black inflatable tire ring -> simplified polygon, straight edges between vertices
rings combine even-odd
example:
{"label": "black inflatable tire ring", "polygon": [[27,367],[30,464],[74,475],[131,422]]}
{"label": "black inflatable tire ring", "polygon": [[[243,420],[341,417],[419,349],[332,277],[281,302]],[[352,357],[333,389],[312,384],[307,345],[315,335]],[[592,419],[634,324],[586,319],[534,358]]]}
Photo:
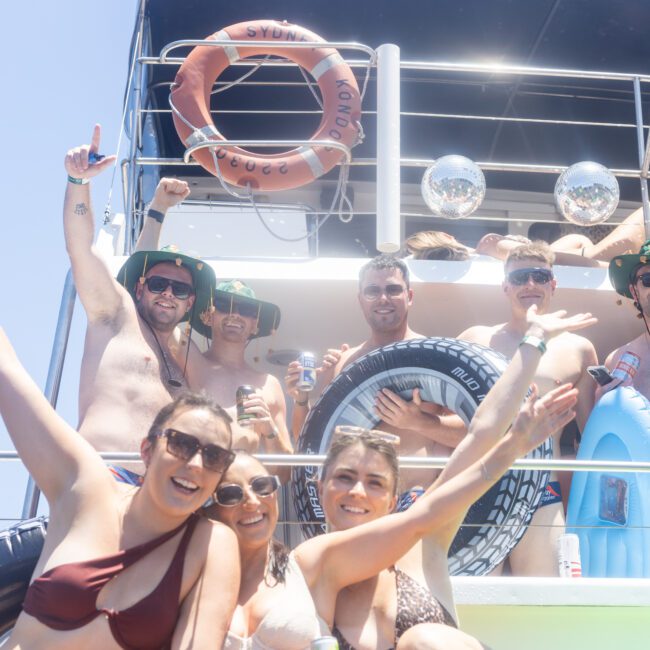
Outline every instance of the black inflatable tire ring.
{"label": "black inflatable tire ring", "polygon": [[[409,399],[413,388],[420,387],[423,399],[441,404],[455,412],[469,423],[479,403],[508,363],[504,356],[487,347],[449,338],[428,338],[400,342],[375,350],[347,366],[326,389],[311,411],[298,441],[298,454],[326,454],[335,425],[347,424],[370,428],[380,423],[373,410],[375,393],[381,388],[388,387]],[[508,471],[469,511],[463,525],[452,543],[449,554],[449,570],[452,575],[484,575],[501,563],[525,532],[548,482],[549,473],[545,471]],[[316,484],[318,466],[294,468],[292,487],[295,507],[304,532],[309,538],[324,531],[324,514],[319,502]],[[547,441],[527,456],[531,458],[550,458],[552,454],[551,442]]]}
{"label": "black inflatable tire ring", "polygon": [[13,626],[15,621],[22,609],[23,600],[37,562],[42,550],[45,538],[47,523],[47,519],[43,517],[25,520],[8,529],[0,532],[0,636]]}

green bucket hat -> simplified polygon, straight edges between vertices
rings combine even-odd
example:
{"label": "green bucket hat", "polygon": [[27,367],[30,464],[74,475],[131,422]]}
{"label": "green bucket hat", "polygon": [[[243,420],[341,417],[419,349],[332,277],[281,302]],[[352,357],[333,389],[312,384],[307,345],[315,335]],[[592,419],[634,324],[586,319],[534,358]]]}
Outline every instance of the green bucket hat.
{"label": "green bucket hat", "polygon": [[620,255],[613,258],[609,265],[609,278],[617,293],[631,299],[633,298],[629,290],[629,286],[631,283],[632,275],[639,266],[650,264],[650,239],[641,246],[638,254],[632,254]]}
{"label": "green bucket hat", "polygon": [[182,322],[190,318],[190,314],[199,314],[208,308],[211,303],[212,292],[216,284],[216,278],[213,270],[210,265],[197,258],[181,252],[179,248],[174,245],[168,245],[159,250],[149,251],[139,251],[132,254],[118,272],[116,278],[119,283],[123,285],[135,301],[136,297],[136,286],[138,282],[142,282],[147,270],[159,263],[172,263],[187,268],[192,275],[195,294],[195,301],[192,309],[183,317]]}
{"label": "green bucket hat", "polygon": [[192,324],[195,330],[209,338],[212,337],[211,316],[215,309],[215,303],[224,305],[228,311],[232,311],[235,303],[251,306],[251,314],[256,314],[257,320],[257,333],[253,334],[251,338],[265,337],[275,332],[280,324],[281,314],[279,307],[275,304],[257,299],[254,290],[239,280],[231,280],[217,284],[214,294],[214,301],[210,302],[208,309],[201,311],[196,311],[192,319]]}

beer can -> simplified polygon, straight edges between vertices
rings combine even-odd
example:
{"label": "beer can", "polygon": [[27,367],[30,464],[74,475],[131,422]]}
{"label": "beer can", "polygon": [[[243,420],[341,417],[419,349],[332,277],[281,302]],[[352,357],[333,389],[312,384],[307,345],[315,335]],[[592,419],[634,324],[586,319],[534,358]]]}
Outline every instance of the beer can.
{"label": "beer can", "polygon": [[579,539],[576,534],[568,533],[560,536],[557,541],[558,551],[558,556],[559,576],[572,578],[581,577],[581,565],[579,545]]}
{"label": "beer can", "polygon": [[314,389],[316,382],[315,355],[310,352],[302,352],[297,360],[302,367],[298,381],[296,386],[298,390],[305,392],[309,392]]}
{"label": "beer can", "polygon": [[336,638],[332,636],[324,636],[313,640],[310,645],[310,650],[339,650],[339,646],[338,642]]}
{"label": "beer can", "polygon": [[257,419],[255,415],[251,413],[246,413],[244,403],[251,395],[255,394],[255,387],[248,385],[242,385],[237,388],[236,393],[237,422],[240,424],[245,424],[251,420]]}
{"label": "beer can", "polygon": [[640,357],[636,354],[632,352],[625,352],[619,360],[615,368],[611,373],[613,377],[619,378],[624,381],[628,379],[628,378],[633,379],[636,374],[640,364]]}

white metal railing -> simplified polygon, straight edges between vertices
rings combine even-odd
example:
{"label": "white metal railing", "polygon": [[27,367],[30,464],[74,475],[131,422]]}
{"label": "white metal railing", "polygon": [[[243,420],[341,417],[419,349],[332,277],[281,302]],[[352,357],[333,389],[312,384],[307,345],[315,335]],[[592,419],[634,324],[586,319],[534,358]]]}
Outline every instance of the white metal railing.
{"label": "white metal railing", "polygon": [[[512,464],[511,469],[516,470],[534,470],[603,472],[608,471],[628,473],[650,473],[650,462],[619,461],[565,460],[533,459],[523,458],[517,460]],[[294,467],[305,466],[322,466],[327,456],[323,454],[254,454],[256,458],[265,464],[270,465]],[[439,469],[444,468],[449,461],[449,457],[429,457],[399,456],[399,465],[401,469],[428,468]],[[97,452],[105,461],[139,462],[143,459],[138,452]],[[21,460],[16,451],[0,451],[0,461]]]}

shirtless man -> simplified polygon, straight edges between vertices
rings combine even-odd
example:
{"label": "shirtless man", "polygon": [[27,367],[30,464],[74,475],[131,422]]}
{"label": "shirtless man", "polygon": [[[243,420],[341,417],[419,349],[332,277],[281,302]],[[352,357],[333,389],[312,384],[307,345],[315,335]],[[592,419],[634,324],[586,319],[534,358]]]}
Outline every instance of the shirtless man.
{"label": "shirtless man", "polygon": [[[237,279],[218,284],[209,308],[194,313],[192,324],[195,330],[212,340],[209,349],[203,354],[191,343],[189,352],[188,377],[191,388],[204,390],[233,417],[233,448],[244,448],[251,453],[293,453],[286,422],[286,403],[280,382],[272,375],[254,370],[245,360],[245,350],[252,339],[270,335],[280,324],[280,311],[277,306],[257,299],[252,289]],[[147,218],[136,247],[156,248],[159,242],[163,219]],[[246,412],[255,417],[245,426],[237,425],[236,393],[238,386],[249,385],[256,389],[256,393],[243,403]],[[283,481],[290,479],[290,468],[275,467],[275,471]],[[188,190],[183,198],[189,194],[189,188],[185,182],[176,180]]]}
{"label": "shirtless man", "polygon": [[[186,388],[185,369],[174,360],[184,358],[175,327],[190,316],[193,309],[206,309],[215,280],[212,269],[198,260],[172,251],[142,251],[131,256],[119,272],[116,281],[93,244],[95,228],[88,181],[112,164],[116,156],[109,156],[98,162],[89,162],[89,155],[98,151],[100,142],[100,127],[96,125],[91,144],[72,149],[66,154],[65,167],[68,175],[63,214],[65,239],[76,288],[87,315],[87,331],[81,369],[79,404],[79,432],[99,451],[138,451],[142,437],[149,428],[156,413],[180,391]],[[151,206],[154,214],[160,214],[185,197],[160,183]],[[137,482],[138,478],[133,472],[115,468],[122,479]]]}
{"label": "shirtless man", "polygon": [[[650,331],[648,323],[650,316],[650,239],[641,246],[638,254],[628,254],[615,257],[609,265],[609,277],[617,293],[632,300],[644,323],[645,329],[638,337],[611,352],[607,358],[605,364],[610,371],[614,369],[625,352],[631,352],[637,355],[640,359],[639,369],[633,377],[625,381],[625,385],[631,385],[640,393],[650,399],[650,338]],[[598,390],[598,397],[621,384],[621,379],[616,379]]]}
{"label": "shirtless man", "polygon": [[[511,358],[521,342],[527,328],[526,314],[531,305],[536,305],[538,314],[547,314],[556,285],[552,270],[554,255],[546,243],[537,242],[517,247],[510,254],[505,263],[505,278],[502,286],[510,305],[510,319],[505,323],[494,326],[474,326],[461,333],[458,338],[488,346]],[[587,367],[598,362],[593,344],[584,337],[571,333],[565,333],[549,341],[548,349],[540,342],[541,349],[546,350],[538,367],[535,380],[541,395],[564,383],[571,383],[580,391],[575,413],[578,426],[582,431],[593,405],[595,384],[587,372]],[[552,473],[548,487],[526,533],[509,555],[510,567],[513,575],[542,576],[557,575],[556,539],[564,532],[565,519],[557,473]],[[553,437],[553,457],[560,458],[560,431]]]}
{"label": "shirtless man", "polygon": [[[245,449],[251,453],[291,454],[293,450],[286,424],[286,403],[280,382],[275,376],[257,371],[250,367],[245,359],[246,346],[255,338],[269,336],[280,324],[280,310],[276,305],[257,299],[253,290],[238,279],[218,284],[214,294],[213,307],[202,314],[203,332],[212,339],[209,349],[202,355],[202,359],[190,365],[190,384],[199,385],[233,416],[233,447]],[[236,393],[238,386],[249,385],[256,389],[256,393],[242,403],[246,413],[255,417],[245,424],[237,424]],[[275,471],[284,482],[290,478],[290,467],[276,467]]]}
{"label": "shirtless man", "polygon": [[[370,338],[352,349],[348,345],[328,350],[318,371],[319,388],[323,389],[349,364],[374,349],[400,341],[424,338],[409,327],[408,312],[413,300],[413,292],[410,287],[408,269],[403,261],[391,255],[379,255],[360,269],[358,302],[370,329]],[[400,454],[410,456],[448,456],[466,433],[466,427],[458,416],[446,412],[438,405],[421,400],[418,388],[413,391],[412,400],[405,400],[389,389],[384,389],[376,395],[377,414],[385,424],[385,429],[400,435]],[[287,391],[294,400],[293,431],[297,436],[309,412],[309,394],[296,390],[296,383],[301,368],[298,362],[291,362],[285,379]],[[404,470],[402,478],[403,506],[408,502],[412,487],[427,487],[440,471],[427,469],[419,470]]]}

